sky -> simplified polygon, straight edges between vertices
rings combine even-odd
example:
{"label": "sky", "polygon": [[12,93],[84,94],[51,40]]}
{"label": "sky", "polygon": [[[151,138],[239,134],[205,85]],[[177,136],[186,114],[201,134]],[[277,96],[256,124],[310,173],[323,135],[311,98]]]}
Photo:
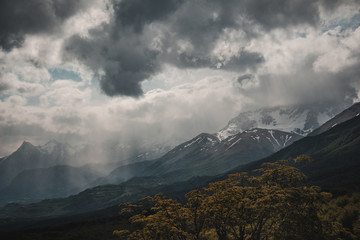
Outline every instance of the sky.
{"label": "sky", "polygon": [[203,132],[216,132],[241,111],[262,107],[282,105],[323,103],[327,106],[340,103],[359,101],[360,92],[360,0],[225,0],[1,0],[0,5],[0,157],[15,151],[24,140],[37,144],[43,144],[52,138],[73,144],[83,142],[99,142],[110,139],[133,143],[143,142],[177,144]]}

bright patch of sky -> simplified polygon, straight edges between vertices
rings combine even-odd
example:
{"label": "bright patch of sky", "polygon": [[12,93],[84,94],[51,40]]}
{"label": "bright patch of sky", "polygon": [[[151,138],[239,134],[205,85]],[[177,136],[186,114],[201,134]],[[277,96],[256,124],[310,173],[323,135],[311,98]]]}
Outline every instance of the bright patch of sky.
{"label": "bright patch of sky", "polygon": [[77,82],[81,81],[81,78],[77,72],[71,71],[59,68],[50,68],[48,70],[52,77],[52,80],[65,79],[70,79]]}

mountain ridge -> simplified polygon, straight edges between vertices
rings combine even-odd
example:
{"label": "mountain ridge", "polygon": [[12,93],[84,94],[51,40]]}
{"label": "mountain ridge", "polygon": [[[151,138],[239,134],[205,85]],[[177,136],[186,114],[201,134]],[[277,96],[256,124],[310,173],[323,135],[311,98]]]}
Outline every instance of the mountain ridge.
{"label": "mountain ridge", "polygon": [[[360,179],[358,175],[360,168],[360,115],[345,122],[340,124],[321,134],[314,136],[308,136],[297,141],[285,148],[271,155],[260,160],[236,167],[229,171],[218,176],[198,177],[190,178],[188,181],[175,183],[169,185],[166,176],[141,177],[137,177],[118,185],[106,185],[88,189],[78,194],[68,198],[47,200],[41,202],[28,205],[12,204],[0,209],[0,215],[2,218],[7,217],[23,218],[34,217],[41,218],[46,217],[67,215],[96,210],[112,206],[121,202],[135,201],[142,197],[162,192],[171,196],[180,196],[191,189],[204,187],[210,182],[225,178],[227,174],[237,172],[247,171],[248,172],[259,167],[262,163],[297,156],[304,153],[310,155],[315,160],[311,163],[298,166],[309,175],[309,181],[322,187],[333,192],[344,191],[359,191]],[[38,212],[33,212],[32,209],[37,209]]]}
{"label": "mountain ridge", "polygon": [[307,135],[310,136],[314,136],[322,133],[341,123],[351,119],[359,115],[360,115],[360,102],[353,104],[352,106],[346,109],[329,120],[323,124],[323,125],[316,129],[312,132]]}
{"label": "mountain ridge", "polygon": [[[220,141],[214,134],[202,133],[191,139],[177,146],[160,158],[150,161],[145,164],[145,162],[133,165],[121,166],[114,170],[103,182],[114,183],[120,183],[122,179],[114,177],[115,173],[123,173],[127,170],[125,174],[126,178],[132,177],[127,173],[131,172],[135,174],[131,176],[163,176],[172,173],[171,177],[167,180],[174,182],[188,179],[195,176],[210,175],[216,175],[225,172],[235,166],[257,160],[282,148],[303,137],[293,133],[289,133],[281,131],[261,129],[248,130],[230,137],[226,140]],[[110,178],[116,181],[111,182]]]}

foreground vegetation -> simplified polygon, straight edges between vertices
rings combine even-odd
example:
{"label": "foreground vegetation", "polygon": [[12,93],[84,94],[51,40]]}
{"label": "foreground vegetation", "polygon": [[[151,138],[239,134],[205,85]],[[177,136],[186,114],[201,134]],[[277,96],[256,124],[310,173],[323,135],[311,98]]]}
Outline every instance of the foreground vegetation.
{"label": "foreground vegetation", "polygon": [[129,217],[130,227],[114,231],[114,235],[118,236],[122,239],[164,240],[169,239],[194,239],[225,240],[236,239],[240,240],[303,239],[360,239],[360,199],[359,195],[345,196],[334,199],[330,193],[322,192],[318,186],[308,186],[306,177],[296,166],[299,162],[310,161],[309,157],[303,155],[294,159],[278,161],[274,163],[265,163],[251,175],[244,173],[232,174],[225,180],[209,184],[209,187],[192,191],[186,194],[186,201],[182,203],[166,197],[161,194],[145,198],[142,205],[125,204],[121,214]]}
{"label": "foreground vegetation", "polygon": [[[184,194],[169,194],[174,199],[167,198],[160,194],[143,200],[142,206],[133,204],[126,204],[121,208],[115,207],[87,214],[73,215],[68,217],[40,220],[33,219],[34,222],[27,223],[22,227],[17,219],[0,234],[0,239],[42,240],[83,239],[168,239],[278,239],[360,239],[360,194],[356,193],[334,197],[330,194],[321,192],[319,187],[309,186],[305,176],[297,167],[307,165],[299,162],[310,159],[304,155],[295,159],[273,163],[267,163],[258,170],[249,174],[231,174],[228,179],[210,184],[207,188],[191,191],[183,198]],[[113,230],[121,226],[121,230],[115,231],[113,236]],[[122,214],[116,214],[122,209]],[[177,196],[180,200],[174,201]]]}

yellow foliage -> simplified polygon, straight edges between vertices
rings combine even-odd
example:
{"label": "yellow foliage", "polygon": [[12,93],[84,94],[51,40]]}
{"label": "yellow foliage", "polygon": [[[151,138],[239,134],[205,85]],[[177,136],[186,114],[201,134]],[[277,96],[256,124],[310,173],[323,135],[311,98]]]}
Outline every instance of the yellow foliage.
{"label": "yellow foliage", "polygon": [[[351,231],[344,229],[340,219],[335,218],[333,213],[339,210],[330,211],[328,204],[331,198],[331,194],[322,192],[318,186],[307,186],[306,176],[289,162],[310,161],[309,157],[302,155],[294,159],[278,161],[274,163],[263,164],[261,168],[255,171],[255,176],[250,176],[246,173],[230,174],[227,179],[212,183],[208,187],[198,190],[194,190],[186,194],[186,203],[180,203],[161,194],[143,199],[154,204],[149,211],[131,216],[130,221],[139,227],[133,232],[123,231],[114,231],[114,235],[121,236],[125,239],[146,239],[205,240],[228,240],[232,239],[247,240],[269,240],[274,239],[278,240],[329,239],[341,239],[345,232],[353,237],[359,233],[359,218],[354,222]],[[127,207],[137,208],[139,206],[127,204]]]}

